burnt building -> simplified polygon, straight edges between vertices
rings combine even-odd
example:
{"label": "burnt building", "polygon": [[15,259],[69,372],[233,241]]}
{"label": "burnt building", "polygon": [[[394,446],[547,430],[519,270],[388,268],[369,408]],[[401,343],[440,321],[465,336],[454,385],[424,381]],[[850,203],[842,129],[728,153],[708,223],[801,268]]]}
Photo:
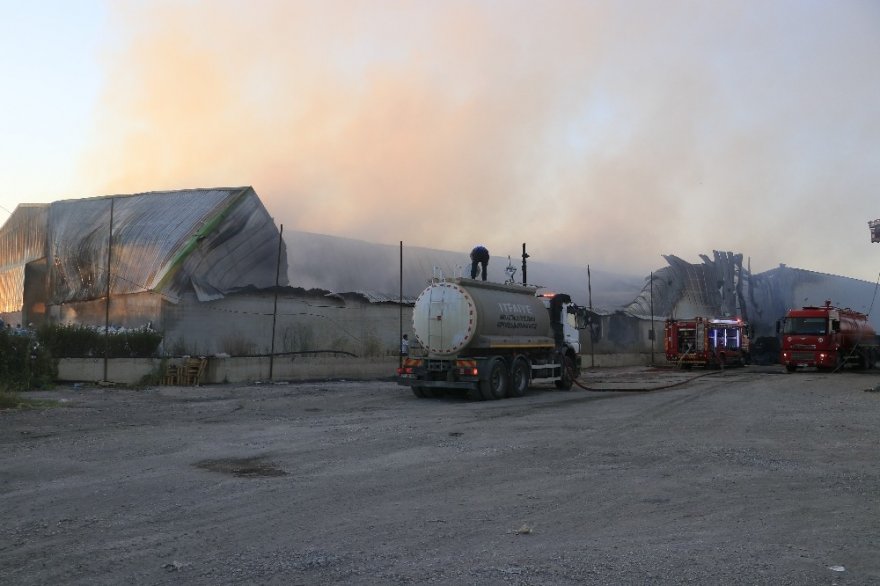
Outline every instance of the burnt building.
{"label": "burnt building", "polygon": [[[167,308],[190,299],[201,301],[217,300],[242,287],[273,287],[279,260],[286,268],[286,250],[279,243],[279,230],[252,187],[236,187],[169,191],[63,200],[47,204],[20,204],[0,230],[0,314],[6,321],[38,324],[45,321],[103,325],[108,314],[112,325],[134,327],[149,323],[161,328]],[[282,271],[280,284],[286,284],[286,271]]]}

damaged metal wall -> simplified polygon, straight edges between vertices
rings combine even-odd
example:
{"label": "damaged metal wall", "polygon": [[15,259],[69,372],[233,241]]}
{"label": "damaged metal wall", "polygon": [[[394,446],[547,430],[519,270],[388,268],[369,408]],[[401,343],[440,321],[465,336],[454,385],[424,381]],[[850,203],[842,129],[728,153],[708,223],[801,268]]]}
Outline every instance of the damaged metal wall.
{"label": "damaged metal wall", "polygon": [[788,309],[808,305],[820,305],[829,299],[836,305],[868,313],[875,328],[880,328],[880,320],[872,311],[877,289],[875,284],[845,277],[782,266],[753,276],[748,267],[743,267],[743,254],[714,251],[713,258],[701,254],[702,264],[692,264],[672,255],[663,256],[670,265],[655,272],[653,282],[648,278],[637,298],[624,308],[625,312],[640,315],[650,315],[653,300],[654,316],[688,318],[699,316],[722,317],[740,317],[752,324],[756,337],[775,336],[776,321],[783,317]]}

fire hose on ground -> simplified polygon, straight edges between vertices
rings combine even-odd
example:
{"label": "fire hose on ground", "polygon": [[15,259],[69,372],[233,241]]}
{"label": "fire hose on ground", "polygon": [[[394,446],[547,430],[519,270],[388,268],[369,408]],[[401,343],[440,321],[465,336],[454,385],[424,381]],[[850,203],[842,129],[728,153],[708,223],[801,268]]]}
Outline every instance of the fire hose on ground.
{"label": "fire hose on ground", "polygon": [[580,382],[577,378],[573,376],[574,372],[569,372],[573,383],[584,390],[594,392],[646,392],[669,389],[687,384],[693,381],[707,376],[719,374],[721,371],[711,371],[692,376],[684,380],[674,382],[658,386],[629,388],[622,388],[606,389],[590,387]]}

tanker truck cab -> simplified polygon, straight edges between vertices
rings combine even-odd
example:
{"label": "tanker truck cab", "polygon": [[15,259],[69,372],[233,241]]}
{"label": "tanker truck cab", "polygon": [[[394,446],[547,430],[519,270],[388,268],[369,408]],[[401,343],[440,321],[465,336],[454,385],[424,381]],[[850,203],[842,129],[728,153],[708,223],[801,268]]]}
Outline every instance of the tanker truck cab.
{"label": "tanker truck cab", "polygon": [[580,370],[580,353],[579,331],[586,325],[586,313],[565,294],[539,293],[536,287],[505,283],[493,283],[458,277],[451,279],[434,279],[418,297],[413,308],[413,330],[422,354],[407,357],[398,371],[398,384],[411,386],[415,395],[423,398],[436,396],[441,391],[452,389],[463,390],[473,400],[488,400],[522,396],[532,384],[552,382],[559,389],[570,389]]}
{"label": "tanker truck cab", "polygon": [[812,306],[789,310],[781,324],[782,336],[780,361],[790,373],[801,367],[815,367],[821,370],[839,370],[847,364],[852,364],[858,367],[872,368],[878,356],[876,335],[865,314],[846,308],[833,307],[827,300],[824,306]]}
{"label": "tanker truck cab", "polygon": [[562,335],[557,342],[573,350],[574,354],[579,354],[581,348],[578,330],[587,329],[587,318],[585,308],[580,307],[573,303],[568,295],[545,292],[536,295],[542,301],[545,307],[550,314],[552,326]]}

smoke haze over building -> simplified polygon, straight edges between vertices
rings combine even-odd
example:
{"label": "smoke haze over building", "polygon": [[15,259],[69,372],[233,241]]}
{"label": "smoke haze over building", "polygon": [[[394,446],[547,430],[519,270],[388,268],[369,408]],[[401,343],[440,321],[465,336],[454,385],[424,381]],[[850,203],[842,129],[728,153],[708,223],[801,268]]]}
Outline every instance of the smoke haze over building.
{"label": "smoke haze over building", "polygon": [[[664,264],[662,253],[693,260],[709,250],[735,250],[749,256],[756,272],[780,263],[870,280],[876,278],[880,249],[871,246],[866,221],[880,216],[876,190],[880,180],[880,5],[868,2],[535,2],[228,1],[86,3],[102,25],[84,29],[92,40],[71,58],[61,45],[24,70],[9,64],[18,97],[3,97],[4,127],[21,142],[4,145],[0,167],[8,181],[0,203],[10,210],[19,203],[96,195],[194,187],[253,185],[277,222],[288,228],[386,243],[465,251],[479,241],[498,256],[517,255],[525,241],[535,258],[644,274]],[[58,4],[15,28],[32,43],[49,43],[83,5]],[[54,102],[31,74],[62,86],[91,88],[89,95],[58,91]],[[86,60],[90,77],[73,81],[63,76]]]}

